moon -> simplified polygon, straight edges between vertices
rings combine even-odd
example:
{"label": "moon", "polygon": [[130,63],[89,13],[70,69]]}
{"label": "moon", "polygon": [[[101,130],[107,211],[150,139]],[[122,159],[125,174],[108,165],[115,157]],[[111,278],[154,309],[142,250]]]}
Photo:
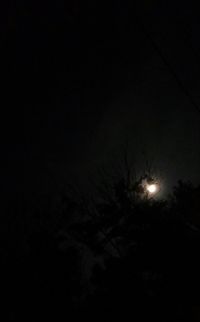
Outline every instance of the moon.
{"label": "moon", "polygon": [[157,192],[157,185],[155,184],[149,184],[149,186],[148,184],[146,188],[147,190],[150,194],[153,194]]}

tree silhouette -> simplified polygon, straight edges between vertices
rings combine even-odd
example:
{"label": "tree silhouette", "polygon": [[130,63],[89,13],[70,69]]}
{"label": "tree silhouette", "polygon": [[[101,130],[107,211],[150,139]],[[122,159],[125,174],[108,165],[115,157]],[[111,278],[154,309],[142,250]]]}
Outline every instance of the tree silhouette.
{"label": "tree silhouette", "polygon": [[[198,258],[200,242],[199,231],[199,187],[194,187],[191,183],[179,181],[170,199],[166,200],[150,197],[144,190],[143,181],[151,182],[156,179],[150,170],[137,177],[125,158],[125,166],[119,169],[112,167],[113,171],[102,169],[99,182],[95,179],[95,193],[85,194],[69,186],[58,195],[44,197],[35,205],[13,205],[13,220],[8,224],[3,236],[9,235],[9,241],[1,252],[5,277],[2,286],[8,299],[13,320],[25,320],[28,315],[32,319],[43,320],[47,318],[61,319],[71,314],[76,318],[85,317],[95,319],[113,318],[130,316],[139,321],[152,318],[156,321],[192,321],[192,307],[198,307],[200,300],[198,292],[200,284],[199,272],[200,268]],[[8,296],[11,289],[12,296]]]}
{"label": "tree silhouette", "polygon": [[[103,263],[102,267],[95,266],[91,279],[95,290],[92,296],[88,301],[93,303],[93,307],[109,309],[113,316],[126,313],[136,318],[146,319],[149,315],[158,320],[183,319],[185,308],[191,307],[192,303],[191,298],[197,302],[197,288],[191,287],[190,283],[199,285],[198,269],[200,268],[197,262],[199,242],[199,234],[198,227],[192,219],[199,206],[198,198],[199,188],[195,188],[191,184],[180,182],[174,189],[173,197],[169,201],[150,198],[144,198],[140,184],[144,178],[152,178],[148,173],[133,181],[129,169],[124,176],[118,177],[110,177],[106,183],[105,177],[97,187],[98,195],[94,198],[90,197],[84,198],[79,202],[80,212],[83,218],[70,227],[72,236],[88,247],[95,257],[100,256]],[[191,297],[187,295],[192,292]]]}

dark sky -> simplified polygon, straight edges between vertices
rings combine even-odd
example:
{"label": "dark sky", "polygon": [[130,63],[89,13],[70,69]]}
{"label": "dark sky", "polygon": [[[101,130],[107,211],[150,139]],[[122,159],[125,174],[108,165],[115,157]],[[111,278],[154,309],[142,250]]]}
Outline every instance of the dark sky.
{"label": "dark sky", "polygon": [[192,3],[161,1],[139,1],[139,5],[132,6],[132,1],[87,1],[59,1],[52,3],[48,1],[19,1],[4,8],[1,21],[2,72],[4,85],[2,92],[2,158],[5,164],[2,173],[3,190],[15,192],[38,193],[52,188],[69,180],[86,181],[90,170],[119,154],[123,146],[128,142],[130,154],[135,158],[139,170],[146,159],[150,160],[162,175],[168,187],[179,178],[191,180],[197,183],[200,178],[199,168],[200,160],[200,114],[192,104],[190,99],[180,87],[161,57],[143,31],[143,25],[194,101],[200,106],[199,85],[200,60],[199,23],[198,11]]}

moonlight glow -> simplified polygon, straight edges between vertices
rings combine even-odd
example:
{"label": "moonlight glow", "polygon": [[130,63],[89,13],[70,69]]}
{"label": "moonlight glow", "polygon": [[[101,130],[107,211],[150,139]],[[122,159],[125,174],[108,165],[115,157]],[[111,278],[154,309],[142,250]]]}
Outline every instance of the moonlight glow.
{"label": "moonlight glow", "polygon": [[155,184],[150,184],[149,186],[148,184],[146,188],[147,190],[150,194],[155,194],[157,191],[157,185]]}

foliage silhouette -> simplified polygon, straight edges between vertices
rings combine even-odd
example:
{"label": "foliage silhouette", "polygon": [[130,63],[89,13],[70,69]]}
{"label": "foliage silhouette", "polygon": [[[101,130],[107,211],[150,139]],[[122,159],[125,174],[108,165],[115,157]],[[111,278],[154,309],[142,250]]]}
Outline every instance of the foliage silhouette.
{"label": "foliage silhouette", "polygon": [[[86,195],[69,186],[57,196],[48,196],[36,205],[15,204],[10,215],[11,220],[5,226],[1,237],[5,247],[1,251],[3,274],[4,280],[1,287],[9,304],[10,320],[14,321],[21,320],[40,321],[48,319],[60,320],[64,318],[69,319],[70,313],[75,318],[86,317],[91,320],[133,317],[137,322],[152,318],[156,321],[192,321],[192,307],[198,307],[200,301],[199,292],[200,280],[199,276],[200,266],[198,259],[200,243],[199,224],[199,201],[200,187],[194,187],[191,183],[179,181],[170,199],[149,198],[140,187],[141,181],[152,178],[152,173],[148,173],[138,178],[132,173],[127,162],[124,171],[107,175],[104,170],[99,186],[96,182],[96,194]],[[5,244],[6,234],[9,238]]]}
{"label": "foliage silhouette", "polygon": [[103,308],[111,311],[111,316],[130,315],[139,320],[145,320],[151,316],[155,320],[187,320],[187,313],[195,303],[199,303],[198,289],[200,285],[199,275],[200,267],[198,260],[198,255],[200,243],[200,238],[197,219],[199,212],[199,187],[193,187],[192,184],[186,183],[180,181],[174,189],[173,195],[170,200],[163,200],[141,197],[143,193],[138,187],[142,179],[149,176],[148,174],[133,182],[124,177],[109,183],[109,191],[104,189],[105,184],[97,190],[102,194],[95,199],[85,199],[83,203],[79,204],[84,219],[71,227],[73,234],[90,249],[94,256],[101,256],[103,269],[99,265],[94,268],[91,279],[94,286],[94,292],[88,300],[99,310]]}

